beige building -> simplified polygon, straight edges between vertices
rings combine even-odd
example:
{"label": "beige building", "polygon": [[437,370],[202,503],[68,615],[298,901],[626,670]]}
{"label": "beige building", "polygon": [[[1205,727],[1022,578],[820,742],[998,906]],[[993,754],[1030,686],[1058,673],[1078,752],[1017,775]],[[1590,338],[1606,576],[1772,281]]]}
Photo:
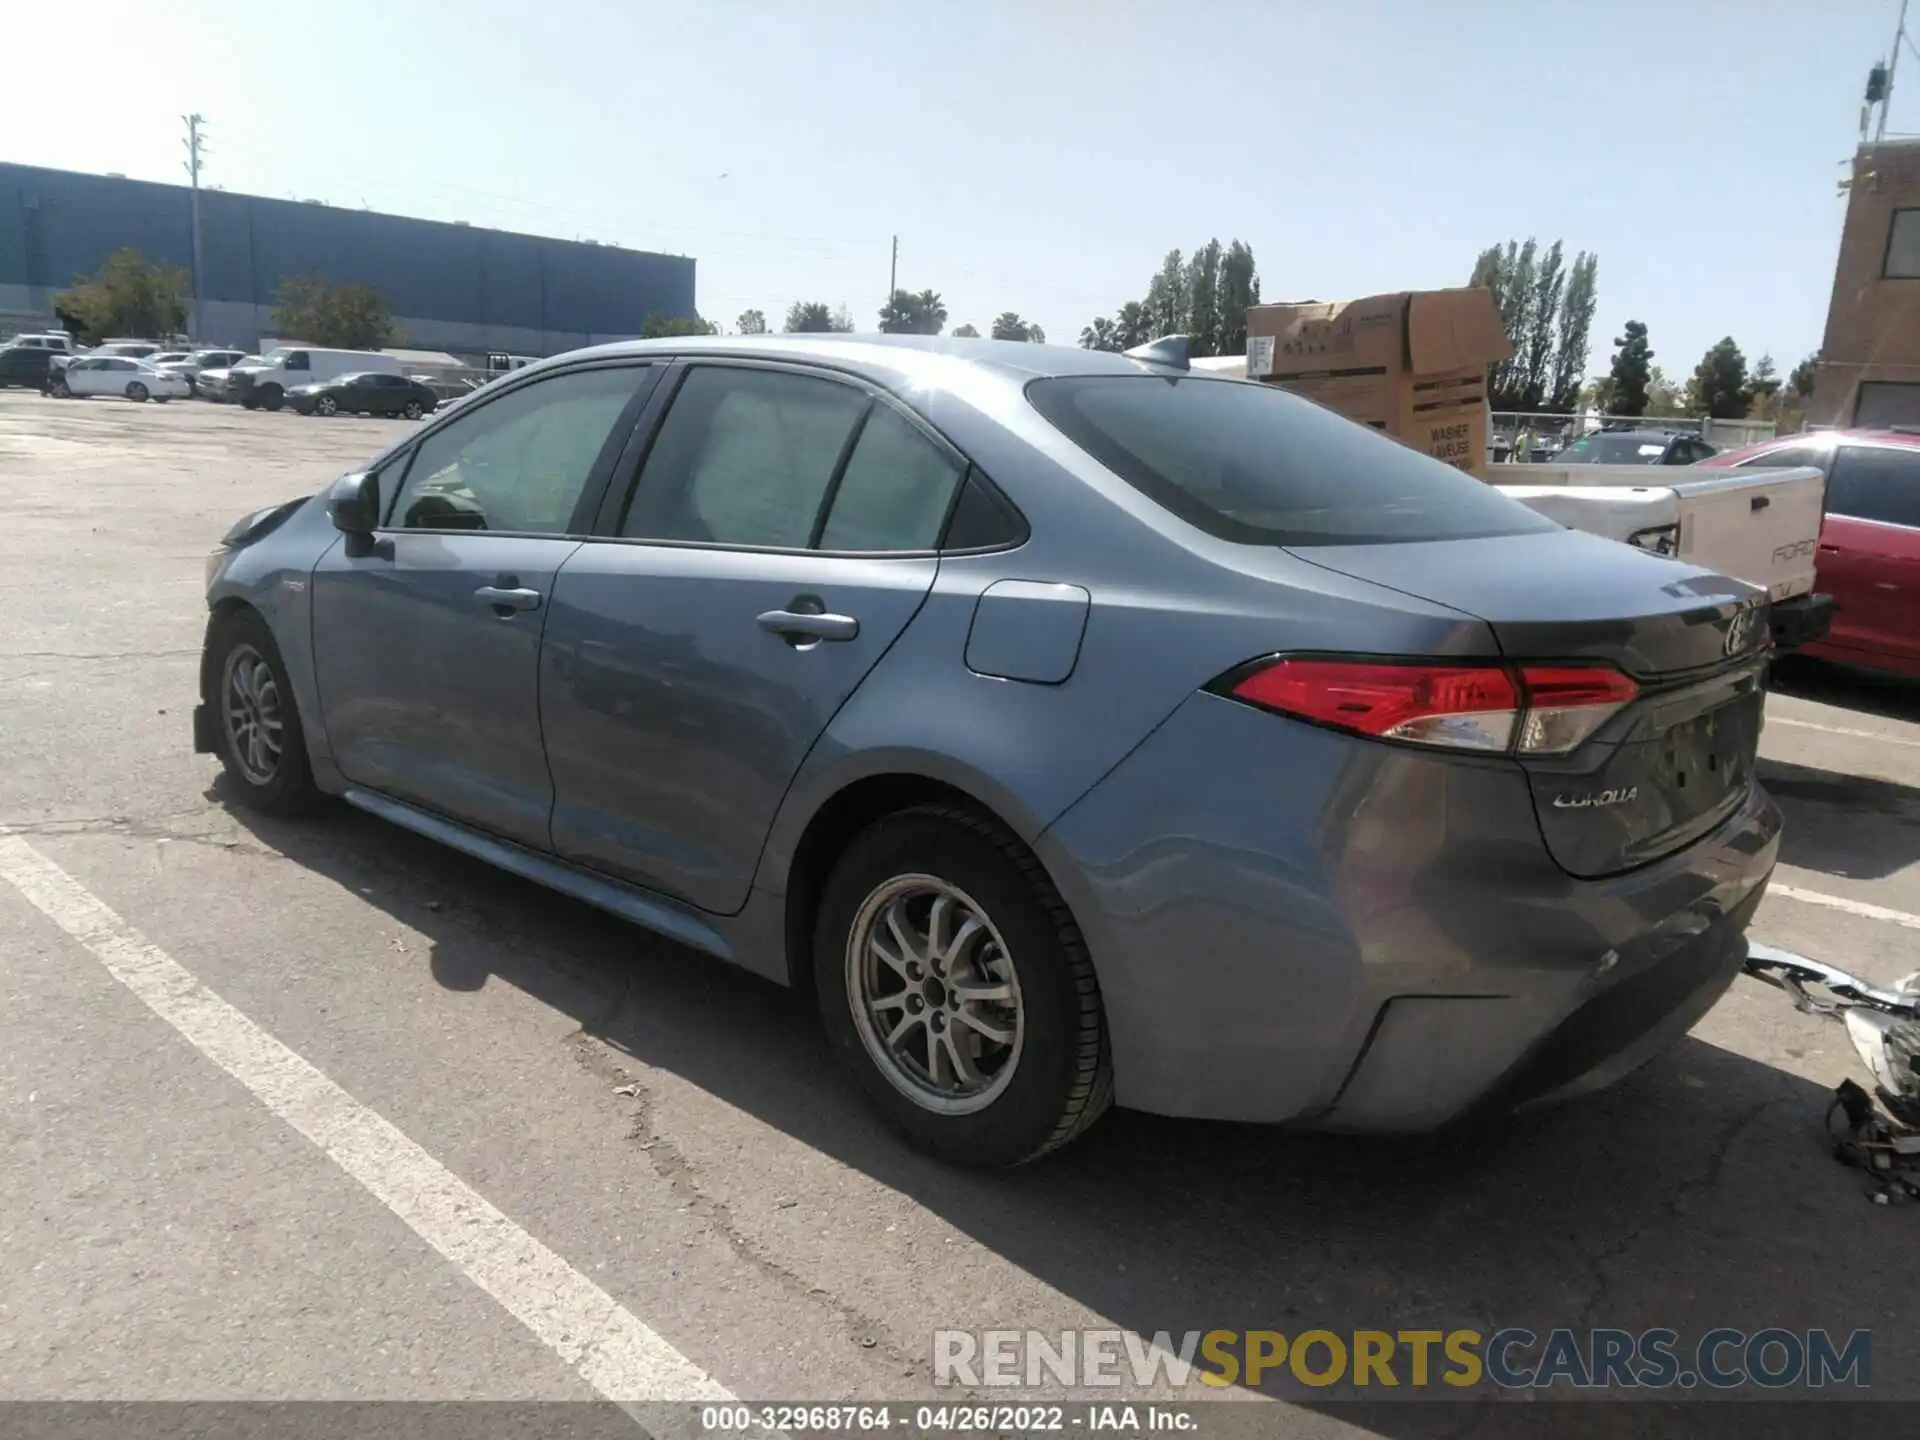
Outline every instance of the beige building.
{"label": "beige building", "polygon": [[1810,425],[1847,426],[1920,425],[1920,139],[1862,145],[1856,156],[1818,374],[1806,417]]}

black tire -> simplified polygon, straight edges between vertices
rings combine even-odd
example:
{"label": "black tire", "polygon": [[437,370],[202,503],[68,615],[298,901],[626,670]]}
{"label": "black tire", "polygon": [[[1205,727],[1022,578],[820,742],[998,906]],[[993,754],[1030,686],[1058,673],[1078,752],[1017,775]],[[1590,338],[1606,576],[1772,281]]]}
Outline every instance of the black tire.
{"label": "black tire", "polygon": [[145,403],[150,397],[150,392],[147,386],[137,380],[129,383],[124,393],[126,398],[137,403]]}
{"label": "black tire", "polygon": [[408,420],[420,420],[425,412],[421,403],[417,400],[409,400],[405,405],[401,413]]}
{"label": "black tire", "polygon": [[[1033,853],[1000,823],[961,804],[924,805],[883,818],[857,836],[838,859],[823,889],[812,940],[815,988],[825,1029],[840,1062],[876,1109],[913,1145],[953,1164],[1005,1168],[1031,1161],[1077,1138],[1107,1110],[1112,1096],[1111,1063],[1098,986],[1086,945],[1069,911]],[[968,896],[1001,935],[1017,982],[1025,1026],[1012,1076],[991,1103],[970,1113],[941,1113],[910,1097],[882,1067],[863,1039],[850,996],[848,953],[859,914],[869,898],[896,877],[932,876]]]}
{"label": "black tire", "polygon": [[270,385],[262,388],[259,393],[259,404],[269,411],[277,411],[281,409],[285,400],[285,391],[279,386]]}
{"label": "black tire", "polygon": [[[312,779],[299,713],[281,654],[265,621],[253,610],[237,610],[220,619],[209,636],[203,672],[203,702],[209,707],[219,739],[219,758],[239,800],[250,808],[269,815],[286,817],[306,813],[322,798]],[[281,723],[280,751],[270,774],[263,780],[240,752],[234,725],[228,722],[227,697],[229,668],[244,649],[260,659],[269,671],[276,696],[275,707]]]}
{"label": "black tire", "polygon": [[250,394],[241,399],[242,408],[248,410],[253,410],[258,408],[259,401]]}
{"label": "black tire", "polygon": [[323,395],[317,398],[312,405],[312,412],[328,418],[338,412],[339,407],[338,402],[331,397]]}
{"label": "black tire", "polygon": [[51,398],[60,399],[73,399],[71,389],[63,377],[51,383],[47,392]]}

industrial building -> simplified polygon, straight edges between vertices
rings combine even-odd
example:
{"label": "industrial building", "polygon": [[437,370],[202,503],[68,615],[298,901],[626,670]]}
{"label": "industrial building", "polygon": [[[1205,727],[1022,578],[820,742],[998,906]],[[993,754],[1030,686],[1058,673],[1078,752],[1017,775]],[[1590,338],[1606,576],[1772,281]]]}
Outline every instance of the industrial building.
{"label": "industrial building", "polygon": [[[289,277],[313,275],[335,283],[366,283],[385,295],[398,325],[397,343],[475,357],[491,352],[543,355],[640,334],[647,317],[695,315],[695,261],[691,258],[409,218],[334,206],[203,189],[200,195],[202,312],[194,340],[252,348],[276,330],[271,319],[280,286]],[[151,260],[192,269],[192,193],[187,187],[0,163],[0,334],[52,324],[55,294],[96,272],[110,253],[129,245]]]}
{"label": "industrial building", "polygon": [[1897,140],[1862,145],[1856,155],[1848,188],[1848,202],[1823,342],[1807,419],[1821,426],[1920,425],[1920,140]]}

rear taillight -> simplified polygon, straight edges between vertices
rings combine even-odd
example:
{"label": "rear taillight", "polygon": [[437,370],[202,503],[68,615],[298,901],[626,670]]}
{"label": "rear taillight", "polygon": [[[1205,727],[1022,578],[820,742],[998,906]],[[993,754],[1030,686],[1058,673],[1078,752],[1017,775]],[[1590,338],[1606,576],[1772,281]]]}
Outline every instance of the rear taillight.
{"label": "rear taillight", "polygon": [[1634,680],[1606,665],[1508,665],[1284,656],[1243,670],[1225,688],[1233,697],[1276,713],[1378,739],[1449,749],[1540,756],[1565,754],[1575,749],[1639,693]]}

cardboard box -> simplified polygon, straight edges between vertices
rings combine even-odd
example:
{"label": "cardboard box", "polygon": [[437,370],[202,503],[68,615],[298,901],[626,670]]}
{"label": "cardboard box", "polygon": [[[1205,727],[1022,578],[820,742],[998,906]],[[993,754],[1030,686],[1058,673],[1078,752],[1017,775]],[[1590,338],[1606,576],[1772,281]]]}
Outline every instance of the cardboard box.
{"label": "cardboard box", "polygon": [[1513,354],[1491,292],[1481,287],[1422,292],[1402,292],[1337,303],[1309,302],[1254,306],[1248,312],[1247,373],[1250,378],[1280,385],[1379,430],[1437,459],[1485,478],[1487,455],[1487,366]]}

